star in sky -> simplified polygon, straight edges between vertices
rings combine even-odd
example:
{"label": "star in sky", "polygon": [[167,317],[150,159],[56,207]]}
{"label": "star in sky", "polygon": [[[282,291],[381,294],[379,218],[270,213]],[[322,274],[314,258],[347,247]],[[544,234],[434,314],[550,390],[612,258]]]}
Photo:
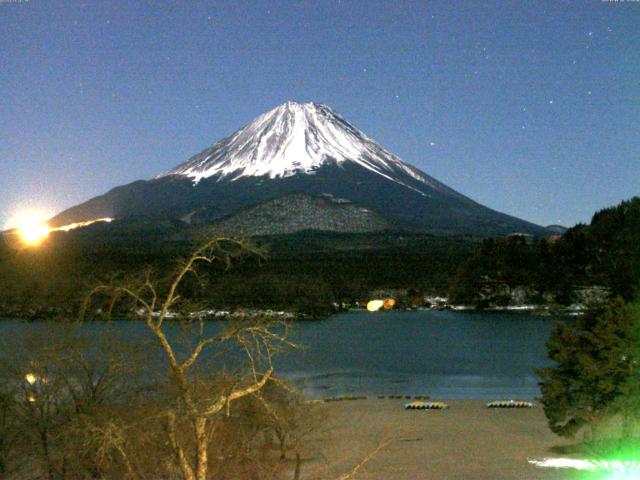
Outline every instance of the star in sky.
{"label": "star in sky", "polygon": [[[637,108],[629,94],[637,87],[637,31],[640,9],[596,0],[581,3],[489,2],[483,5],[467,0],[463,9],[440,2],[408,2],[404,11],[391,0],[372,2],[344,2],[336,9],[333,2],[255,2],[263,8],[249,8],[233,1],[215,10],[206,5],[184,7],[144,2],[38,2],[37,9],[1,7],[12,15],[0,15],[0,38],[13,47],[2,52],[8,65],[4,109],[12,120],[0,126],[0,154],[8,175],[1,176],[0,226],[6,210],[28,198],[37,198],[57,211],[139,178],[150,178],[233,131],[239,124],[291,98],[326,103],[405,160],[437,178],[452,178],[451,187],[496,209],[508,209],[504,193],[474,178],[449,174],[451,170],[506,177],[518,183],[518,198],[509,213],[540,223],[548,223],[549,213],[563,204],[563,222],[588,221],[592,212],[637,193]],[[557,170],[576,172],[542,213],[535,210],[533,199],[556,186],[546,178],[559,157],[565,162]],[[430,162],[422,156],[425,148],[434,156],[443,146],[432,138],[447,138],[447,162]],[[25,188],[25,178],[46,178],[51,189]],[[71,175],[58,183],[59,168],[90,173],[80,179]],[[73,170],[66,160],[52,169],[50,159],[74,152]],[[607,172],[609,182],[586,186],[588,180]],[[278,27],[268,31],[264,22],[278,15]],[[608,166],[600,168],[598,151],[607,152]],[[532,152],[531,158],[513,162],[524,151]]]}

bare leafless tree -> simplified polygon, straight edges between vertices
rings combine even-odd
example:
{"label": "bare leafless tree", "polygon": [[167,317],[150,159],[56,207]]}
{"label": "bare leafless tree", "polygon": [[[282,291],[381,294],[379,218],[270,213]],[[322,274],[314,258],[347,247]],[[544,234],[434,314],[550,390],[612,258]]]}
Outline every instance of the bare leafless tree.
{"label": "bare leafless tree", "polygon": [[104,476],[105,470],[99,465],[86,426],[97,423],[102,418],[113,418],[116,411],[134,403],[134,396],[139,393],[134,378],[138,367],[135,345],[113,337],[105,330],[98,340],[72,326],[52,323],[40,330],[25,330],[12,336],[11,345],[0,349],[0,372],[2,397],[0,435],[0,457],[4,451],[4,475],[11,471],[18,478],[34,478],[61,479],[71,475],[76,478]]}
{"label": "bare leafless tree", "polygon": [[[0,375],[3,381],[0,387],[0,478],[5,478],[15,471],[16,467],[14,459],[19,457],[18,451],[22,435],[17,418],[19,407],[19,394],[16,382],[12,371],[8,370],[4,362],[0,361]],[[4,345],[1,345],[0,350],[4,350]]]}
{"label": "bare leafless tree", "polygon": [[[219,261],[228,268],[234,258],[248,252],[258,255],[262,252],[242,241],[217,238],[207,241],[182,263],[168,279],[156,278],[148,271],[136,278],[113,279],[92,289],[84,302],[80,319],[99,309],[110,319],[114,312],[133,311],[143,316],[144,346],[123,337],[108,338],[119,329],[115,321],[88,327],[81,322],[65,327],[59,339],[51,336],[52,327],[44,330],[44,337],[29,332],[19,355],[0,355],[0,364],[14,365],[11,375],[5,375],[0,408],[0,468],[13,468],[19,478],[43,478],[54,480],[69,478],[89,478],[143,480],[166,477],[193,480],[244,478],[253,479],[300,478],[303,457],[309,459],[321,419],[293,388],[274,375],[273,355],[282,349],[297,347],[288,340],[289,325],[266,317],[246,317],[209,325],[190,301],[193,278],[200,282],[198,267]],[[349,473],[351,479],[380,447]],[[278,449],[268,439],[269,431],[279,439]],[[6,459],[23,458],[26,462],[7,465]],[[278,459],[294,455],[295,464]],[[11,444],[16,437],[24,441]]]}
{"label": "bare leafless tree", "polygon": [[[89,293],[81,314],[82,318],[98,296],[108,298],[107,315],[111,314],[118,301],[128,299],[141,313],[148,330],[160,346],[169,367],[169,383],[175,388],[177,401],[166,413],[166,435],[180,475],[185,480],[207,480],[212,447],[211,442],[216,426],[216,418],[222,414],[228,415],[233,403],[240,399],[254,395],[262,389],[273,376],[274,369],[272,359],[275,352],[286,346],[294,346],[287,339],[287,325],[267,319],[248,319],[230,323],[220,334],[207,335],[203,318],[185,314],[182,321],[194,327],[191,331],[195,338],[186,352],[178,350],[175,340],[167,334],[166,325],[172,318],[181,301],[180,288],[188,274],[197,275],[197,267],[202,264],[211,264],[219,260],[228,267],[234,257],[247,252],[261,256],[260,251],[247,242],[226,238],[215,237],[209,240],[195,250],[192,255],[181,264],[163,293],[148,273],[138,282],[127,282],[98,285]],[[242,373],[236,372],[232,382],[225,382],[221,388],[203,388],[203,384],[195,373],[197,363],[208,354],[212,354],[232,343],[243,353],[245,369]]]}

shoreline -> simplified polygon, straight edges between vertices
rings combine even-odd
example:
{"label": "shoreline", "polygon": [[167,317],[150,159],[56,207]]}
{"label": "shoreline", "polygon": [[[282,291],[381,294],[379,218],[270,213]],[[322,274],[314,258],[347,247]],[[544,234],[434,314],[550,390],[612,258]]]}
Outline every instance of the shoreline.
{"label": "shoreline", "polygon": [[[325,320],[333,316],[348,313],[385,313],[383,312],[368,312],[365,307],[351,307],[340,309],[323,316],[315,316],[305,313],[286,310],[249,308],[236,310],[224,309],[209,309],[184,315],[173,312],[168,312],[166,318],[183,320],[188,319],[202,319],[206,321],[225,321],[249,317],[258,317],[297,322],[320,321]],[[399,312],[433,312],[442,311],[472,313],[505,314],[568,317],[578,316],[584,314],[584,307],[554,307],[547,305],[528,305],[496,306],[480,308],[472,305],[449,305],[442,307],[395,308],[388,311]],[[13,310],[6,313],[0,313],[0,320],[32,322],[47,321],[55,321],[63,317],[71,319],[76,319],[71,311],[26,311],[22,312]],[[100,317],[83,320],[100,322],[107,321],[134,321],[143,318],[138,312],[133,311],[129,317],[110,319]]]}

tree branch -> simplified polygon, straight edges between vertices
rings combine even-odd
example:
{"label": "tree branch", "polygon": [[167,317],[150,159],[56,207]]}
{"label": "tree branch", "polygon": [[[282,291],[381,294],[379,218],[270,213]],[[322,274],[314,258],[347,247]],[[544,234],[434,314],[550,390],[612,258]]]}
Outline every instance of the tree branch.
{"label": "tree branch", "polygon": [[207,409],[206,409],[204,414],[208,416],[216,413],[222,410],[225,406],[233,401],[256,392],[262,388],[273,374],[273,367],[270,367],[263,375],[259,381],[241,390],[232,391],[229,395],[223,395],[212,405]]}

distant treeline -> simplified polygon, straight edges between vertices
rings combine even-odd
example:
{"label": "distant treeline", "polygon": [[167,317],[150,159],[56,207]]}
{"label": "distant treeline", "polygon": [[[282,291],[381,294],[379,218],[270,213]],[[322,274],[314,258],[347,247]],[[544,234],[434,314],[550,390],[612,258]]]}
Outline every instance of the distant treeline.
{"label": "distant treeline", "polygon": [[[266,253],[264,258],[250,256],[234,260],[229,270],[223,265],[213,265],[198,277],[191,278],[185,284],[186,293],[204,308],[259,308],[284,309],[320,316],[332,313],[332,305],[366,300],[371,291],[377,289],[406,289],[416,302],[425,293],[445,295],[456,272],[470,256],[478,241],[468,237],[440,237],[424,234],[406,233],[337,234],[322,232],[302,232],[298,234],[253,239]],[[114,223],[110,225],[98,225],[79,231],[52,235],[44,244],[34,249],[12,250],[5,245],[0,256],[0,282],[3,292],[0,302],[0,316],[48,317],[58,314],[68,316],[76,311],[86,291],[98,282],[108,282],[113,275],[120,277],[139,274],[146,269],[151,269],[157,279],[167,276],[175,267],[180,258],[186,257],[206,232],[184,232],[179,225],[131,225]]]}
{"label": "distant treeline", "polygon": [[[576,301],[576,290],[596,285],[626,299],[631,298],[640,282],[640,198],[636,197],[617,206],[597,212],[589,225],[578,224],[558,239],[534,239],[516,236],[502,238],[442,237],[424,234],[388,232],[383,233],[341,234],[322,232],[301,232],[297,234],[253,239],[267,252],[265,258],[247,257],[236,259],[228,269],[223,265],[213,265],[201,275],[185,282],[184,291],[204,308],[258,308],[285,309],[320,316],[331,313],[333,304],[362,302],[376,289],[405,290],[400,304],[419,305],[425,294],[450,296],[450,302],[478,305],[530,302],[568,304]],[[172,272],[180,258],[186,257],[204,236],[212,234],[202,229],[187,230],[179,223],[156,223],[135,219],[104,225],[96,225],[77,231],[56,233],[38,248],[15,250],[6,243],[0,247],[0,317],[25,316],[32,318],[74,314],[88,289],[98,282],[108,282],[111,277],[141,274],[146,268],[152,270],[155,278],[162,279]]]}
{"label": "distant treeline", "polygon": [[456,271],[469,257],[476,246],[471,239],[421,235],[373,234],[351,235],[316,234],[307,233],[270,240],[269,257],[260,268],[246,262],[210,283],[207,297],[214,303],[220,305],[249,305],[266,308],[292,308],[297,311],[319,315],[325,314],[333,302],[351,304],[368,300],[371,292],[377,289],[406,290],[406,302],[419,304],[424,293],[445,295]]}

